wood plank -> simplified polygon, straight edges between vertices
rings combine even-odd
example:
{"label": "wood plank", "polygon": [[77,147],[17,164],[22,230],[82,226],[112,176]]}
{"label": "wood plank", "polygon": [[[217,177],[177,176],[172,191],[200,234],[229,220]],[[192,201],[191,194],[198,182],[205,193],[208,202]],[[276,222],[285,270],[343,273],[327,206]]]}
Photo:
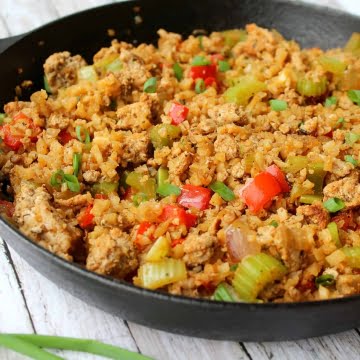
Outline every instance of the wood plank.
{"label": "wood plank", "polygon": [[[23,260],[14,250],[10,249],[11,254],[24,291],[30,313],[37,333],[44,334],[95,339],[119,346],[133,351],[137,351],[137,346],[128,329],[127,325],[120,319],[93,307],[67,293],[41,275]],[[95,359],[95,356],[81,356],[76,353],[72,359]],[[72,357],[66,354],[66,359],[71,359]],[[19,328],[15,330],[19,333]]]}
{"label": "wood plank", "polygon": [[[248,360],[249,358],[245,352],[238,343],[226,341],[217,341],[194,338],[172,334],[157,330],[152,329],[139,325],[133,323],[129,323],[130,330],[139,348],[142,352],[159,360],[186,360],[190,359],[213,360],[225,359],[238,360]],[[267,359],[267,357],[259,357],[258,360]]]}

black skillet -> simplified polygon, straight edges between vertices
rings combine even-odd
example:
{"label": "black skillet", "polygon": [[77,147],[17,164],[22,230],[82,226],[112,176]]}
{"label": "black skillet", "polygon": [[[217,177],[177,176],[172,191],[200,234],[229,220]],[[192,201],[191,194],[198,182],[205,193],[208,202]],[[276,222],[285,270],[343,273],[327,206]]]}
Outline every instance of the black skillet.
{"label": "black skillet", "polygon": [[[137,42],[155,42],[157,29],[162,28],[187,35],[196,29],[219,30],[244,26],[252,21],[262,26],[275,28],[287,38],[294,38],[304,46],[325,48],[342,46],[352,32],[360,31],[360,18],[323,8],[298,3],[270,0],[175,0],[154,0],[117,3],[86,11],[58,20],[23,36],[0,41],[0,70],[0,101],[1,105],[13,99],[15,86],[28,78],[34,82],[31,92],[42,87],[42,65],[47,56],[57,51],[67,50],[85,55],[88,60],[100,48],[109,44],[108,28],[114,29],[119,39]],[[23,236],[18,230],[1,219],[0,223],[1,235],[26,261],[52,281],[86,302],[128,320],[159,329],[199,337],[243,341],[287,340],[315,336],[337,332],[360,326],[360,296],[328,301],[285,304],[267,304],[223,303],[192,299],[141,289],[124,282],[97,275],[65,261],[40,247]],[[143,22],[135,25],[134,15],[141,15]],[[142,7],[139,14],[133,8],[137,5]]]}

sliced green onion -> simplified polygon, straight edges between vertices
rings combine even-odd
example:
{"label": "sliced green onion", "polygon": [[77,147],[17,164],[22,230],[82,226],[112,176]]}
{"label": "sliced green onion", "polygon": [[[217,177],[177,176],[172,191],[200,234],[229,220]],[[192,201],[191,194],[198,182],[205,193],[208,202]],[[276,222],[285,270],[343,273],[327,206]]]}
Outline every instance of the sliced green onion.
{"label": "sliced green onion", "polygon": [[79,170],[81,165],[81,161],[82,155],[79,153],[74,153],[73,156],[73,172],[75,176],[78,176]]}
{"label": "sliced green onion", "polygon": [[97,74],[93,66],[89,65],[91,66],[87,66],[81,67],[78,71],[78,78],[81,80],[86,80],[91,82],[95,82],[98,78]]}
{"label": "sliced green onion", "polygon": [[143,91],[147,93],[155,93],[157,89],[157,81],[156,77],[150,77],[144,84]]}
{"label": "sliced green onion", "polygon": [[158,186],[162,186],[163,184],[167,183],[167,181],[169,177],[169,173],[168,169],[161,167],[160,167],[157,172],[157,184]]}
{"label": "sliced green onion", "polygon": [[[72,338],[66,337],[50,336],[30,334],[16,334],[12,335],[6,335],[8,336],[12,336],[25,343],[34,346],[40,347],[83,352],[101,356],[116,360],[146,360],[144,359],[152,360],[149,357],[136,353],[94,340]],[[42,358],[43,359],[62,359],[55,355],[51,354],[54,357]],[[6,334],[1,334],[0,337],[4,337]]]}
{"label": "sliced green onion", "polygon": [[220,283],[217,287],[213,295],[213,299],[217,301],[234,302],[239,301],[239,299],[235,291],[229,284],[225,283]]}
{"label": "sliced green onion", "polygon": [[337,104],[337,98],[334,96],[330,97],[328,97],[325,101],[325,102],[324,106],[327,107],[327,108]]}
{"label": "sliced green onion", "polygon": [[329,230],[331,237],[332,240],[338,248],[341,247],[341,244],[339,236],[338,228],[336,223],[335,222],[331,222],[327,225],[327,229]]}
{"label": "sliced green onion", "polygon": [[345,140],[346,144],[351,145],[351,146],[355,144],[359,139],[360,141],[360,135],[357,134],[352,132],[349,132],[345,134]]}
{"label": "sliced green onion", "polygon": [[181,66],[180,67],[179,63],[175,63],[173,66],[173,70],[176,78],[178,81],[181,81],[183,77],[183,70]]}
{"label": "sliced green onion", "polygon": [[204,66],[209,65],[211,64],[210,60],[209,60],[204,56],[198,55],[194,57],[192,62],[191,65],[196,66]]}
{"label": "sliced green onion", "polygon": [[198,36],[199,44],[199,48],[202,50],[204,50],[203,43],[203,35],[199,35],[201,36]]}
{"label": "sliced green onion", "polygon": [[78,179],[75,175],[65,174],[64,175],[64,181],[66,182],[67,186],[68,187],[70,191],[75,192],[80,192],[80,185]]}
{"label": "sliced green onion", "polygon": [[273,99],[271,100],[270,101],[270,105],[272,110],[277,111],[283,111],[287,109],[288,107],[288,106],[287,102],[283,100]]}
{"label": "sliced green onion", "polygon": [[99,182],[101,183],[96,183],[92,186],[91,190],[93,194],[102,194],[107,195],[113,192],[116,192],[119,184],[116,182]]}
{"label": "sliced green onion", "polygon": [[287,273],[287,269],[280,261],[273,257],[264,253],[260,253],[258,254],[245,257],[239,265],[235,272],[232,284],[240,298],[245,301],[252,302],[256,301],[256,299],[260,291],[267,285],[277,280],[280,280]]}
{"label": "sliced green onion", "polygon": [[195,85],[195,91],[198,95],[199,94],[205,91],[206,87],[205,88],[205,83],[203,79],[197,79]]}
{"label": "sliced green onion", "polygon": [[334,197],[329,199],[323,203],[323,205],[327,211],[331,212],[329,213],[334,213],[339,211],[345,208],[345,204],[341,199]]}
{"label": "sliced green onion", "polygon": [[345,158],[345,161],[350,163],[354,165],[355,167],[358,166],[358,161],[351,155],[345,155],[344,160]]}
{"label": "sliced green onion", "polygon": [[316,287],[322,286],[327,287],[333,285],[335,282],[334,276],[330,274],[323,274],[323,275],[316,277],[315,282]]}
{"label": "sliced green onion", "polygon": [[0,113],[0,124],[1,126],[4,122],[4,120],[6,116],[6,114],[2,113]]}
{"label": "sliced green onion", "polygon": [[353,268],[360,268],[360,247],[358,246],[356,247],[343,247],[342,250],[346,257],[346,261],[349,266]]}
{"label": "sliced green onion", "polygon": [[132,200],[135,206],[139,206],[141,203],[149,200],[148,196],[145,194],[140,192],[133,195]]}
{"label": "sliced green onion", "polygon": [[300,200],[299,198],[300,203],[307,204],[312,204],[316,201],[322,201],[322,196],[320,195],[310,194],[307,194],[300,196]]}
{"label": "sliced green onion", "polygon": [[218,181],[214,181],[210,186],[210,189],[215,192],[219,194],[222,198],[223,200],[227,201],[231,201],[235,199],[235,195],[233,191],[227,186],[222,182]]}
{"label": "sliced green onion", "polygon": [[269,225],[275,227],[276,229],[279,225],[277,221],[273,220],[269,223]]}
{"label": "sliced green onion", "polygon": [[50,181],[50,185],[53,187],[57,188],[61,186],[61,185],[64,181],[64,175],[65,175],[63,170],[57,170],[56,172],[52,174]]}
{"label": "sliced green onion", "polygon": [[343,126],[343,125],[345,121],[346,120],[342,117],[340,117],[337,121],[337,123],[335,124],[339,125]]}
{"label": "sliced green onion", "polygon": [[[91,141],[90,135],[88,130],[79,125],[75,128],[77,139],[81,142],[87,144],[89,144]],[[84,133],[84,138],[83,136]]]}
{"label": "sliced green onion", "polygon": [[159,195],[166,197],[167,196],[174,195],[179,196],[181,193],[181,189],[177,186],[172,184],[166,183],[159,186],[158,187],[156,191]]}
{"label": "sliced green onion", "polygon": [[347,94],[348,94],[349,99],[354,103],[358,105],[360,105],[360,90],[349,90]]}
{"label": "sliced green onion", "polygon": [[44,88],[47,93],[50,94],[52,93],[52,91],[49,84],[47,77],[44,74],[43,80],[44,84]]}
{"label": "sliced green onion", "polygon": [[224,60],[219,60],[218,63],[218,67],[220,72],[225,72],[229,70],[230,70],[231,67],[230,66],[229,62]]}
{"label": "sliced green onion", "polygon": [[7,348],[33,359],[44,360],[64,360],[63,358],[51,353],[41,349],[41,348],[27,339],[24,339],[22,335],[0,334],[0,346]]}

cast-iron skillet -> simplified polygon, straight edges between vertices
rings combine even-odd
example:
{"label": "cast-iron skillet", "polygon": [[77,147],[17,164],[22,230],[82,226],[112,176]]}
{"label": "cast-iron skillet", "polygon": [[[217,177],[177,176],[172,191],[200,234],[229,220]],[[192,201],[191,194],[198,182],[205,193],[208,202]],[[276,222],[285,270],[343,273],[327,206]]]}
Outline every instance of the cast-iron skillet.
{"label": "cast-iron skillet", "polygon": [[[0,54],[0,101],[1,105],[13,99],[15,85],[26,79],[34,80],[33,91],[42,87],[42,65],[47,56],[57,51],[67,50],[85,55],[88,60],[100,47],[109,45],[108,28],[115,29],[118,38],[126,41],[155,42],[157,29],[161,28],[189,35],[194,29],[219,30],[243,26],[253,21],[262,26],[275,28],[287,38],[294,38],[306,47],[341,47],[352,32],[360,31],[360,19],[340,12],[303,4],[271,0],[173,0],[153,0],[144,2],[136,1],[113,4],[86,11],[55,21],[17,39],[9,39],[1,44],[5,49],[11,41],[15,43]],[[1,235],[26,261],[52,281],[86,302],[131,321],[172,332],[207,338],[248,341],[283,340],[302,338],[332,333],[360,326],[360,296],[328,301],[284,304],[271,304],[221,303],[168,295],[164,293],[144,290],[124,282],[97,275],[56,256],[27,239],[18,230],[1,219],[0,223]],[[140,5],[143,22],[137,26],[134,20],[134,5]],[[17,72],[22,67],[22,73]]]}

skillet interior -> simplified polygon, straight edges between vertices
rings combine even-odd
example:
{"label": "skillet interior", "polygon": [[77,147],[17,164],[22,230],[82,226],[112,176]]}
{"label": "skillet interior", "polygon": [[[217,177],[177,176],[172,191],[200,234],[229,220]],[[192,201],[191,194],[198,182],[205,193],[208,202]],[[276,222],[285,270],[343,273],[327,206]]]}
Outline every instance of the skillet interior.
{"label": "skillet interior", "polygon": [[[287,38],[294,38],[304,46],[320,46],[324,48],[341,46],[352,32],[360,30],[360,19],[340,13],[307,5],[281,1],[252,0],[240,1],[232,0],[220,1],[214,0],[182,1],[170,2],[163,0],[154,0],[150,2],[133,1],[114,4],[76,14],[47,25],[25,36],[0,55],[0,74],[3,84],[0,89],[0,101],[2,105],[13,98],[15,86],[28,78],[35,82],[30,92],[40,88],[42,83],[42,65],[47,56],[55,51],[66,50],[82,54],[89,60],[96,50],[109,44],[107,29],[114,29],[119,39],[127,41],[156,42],[156,30],[161,27],[171,31],[189,34],[195,29],[217,30],[242,26],[250,22],[255,22],[262,26],[276,28]],[[87,302],[132,321],[169,331],[207,338],[248,341],[281,340],[313,336],[344,330],[360,325],[360,316],[352,310],[360,304],[360,296],[323,302],[283,304],[227,304],[177,297],[136,288],[132,285],[93,274],[59,258],[26,239],[18,231],[0,219],[1,235],[33,266],[53,281]],[[135,5],[141,5],[142,24],[134,25]],[[24,71],[19,75],[18,68]]]}

